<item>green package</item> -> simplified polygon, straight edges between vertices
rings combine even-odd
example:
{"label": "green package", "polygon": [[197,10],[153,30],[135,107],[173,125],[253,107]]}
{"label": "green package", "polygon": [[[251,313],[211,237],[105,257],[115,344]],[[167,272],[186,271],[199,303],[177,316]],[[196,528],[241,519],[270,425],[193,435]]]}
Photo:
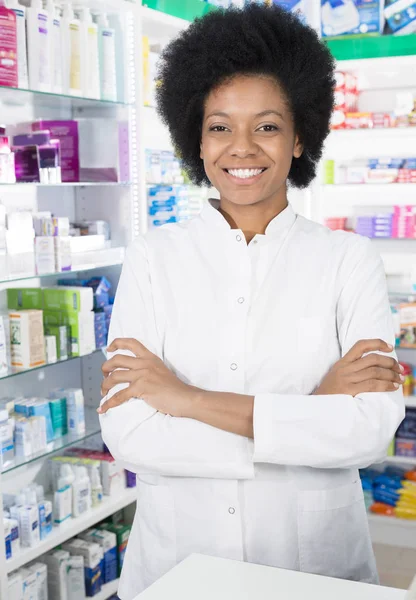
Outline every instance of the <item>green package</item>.
{"label": "green package", "polygon": [[43,290],[40,288],[9,288],[7,291],[7,298],[8,308],[13,310],[28,309],[35,309],[39,310],[43,308]]}
{"label": "green package", "polygon": [[45,328],[45,332],[47,335],[51,335],[55,337],[56,341],[57,355],[58,360],[64,360],[68,359],[70,349],[69,346],[69,328],[64,325],[46,325]]}
{"label": "green package", "polygon": [[46,330],[52,326],[60,326],[64,325],[68,327],[69,331],[69,346],[71,356],[80,356],[89,354],[95,350],[95,340],[94,317],[94,313],[90,311],[88,312],[62,311],[44,310],[44,325]]}
{"label": "green package", "polygon": [[44,289],[43,297],[44,309],[49,310],[78,311],[89,311],[93,310],[93,290],[89,287],[81,287],[59,286],[61,287],[47,288]]}
{"label": "green package", "polygon": [[67,422],[67,401],[65,397],[56,397],[48,400],[49,404],[54,434],[55,439],[63,436],[68,433]]}
{"label": "green package", "polygon": [[99,529],[105,530],[116,534],[117,538],[117,546],[118,568],[118,575],[120,576],[122,568],[127,547],[127,545],[131,530],[131,525],[125,524],[115,524],[108,522],[106,522],[99,525],[98,528]]}

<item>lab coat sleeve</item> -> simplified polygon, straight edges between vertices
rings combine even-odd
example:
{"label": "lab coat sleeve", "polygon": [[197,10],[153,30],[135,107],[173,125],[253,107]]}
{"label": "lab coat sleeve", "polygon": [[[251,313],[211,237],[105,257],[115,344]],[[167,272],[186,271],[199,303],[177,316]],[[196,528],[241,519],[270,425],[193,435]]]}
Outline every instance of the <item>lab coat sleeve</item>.
{"label": "lab coat sleeve", "polygon": [[[132,398],[127,402],[110,410],[100,418],[103,439],[115,459],[127,469],[133,472],[176,476],[249,479],[254,477],[253,454],[253,441],[188,418],[178,418],[160,413],[140,399]],[[157,329],[145,239],[139,239],[128,250],[117,290],[109,335],[109,341],[121,337],[135,338],[145,345],[150,351],[162,358],[163,354],[160,334]],[[103,401],[128,385],[116,385]]]}
{"label": "lab coat sleeve", "polygon": [[[382,460],[398,426],[404,417],[404,405],[402,388],[393,393],[363,393],[355,397],[340,394],[318,396],[263,394],[256,395],[254,405],[254,462],[260,462],[321,468],[362,468]],[[357,236],[340,266],[339,277],[339,293],[337,305],[337,320],[338,334],[343,356],[358,340],[380,338],[394,345],[394,336],[385,275],[382,261],[368,240]]]}

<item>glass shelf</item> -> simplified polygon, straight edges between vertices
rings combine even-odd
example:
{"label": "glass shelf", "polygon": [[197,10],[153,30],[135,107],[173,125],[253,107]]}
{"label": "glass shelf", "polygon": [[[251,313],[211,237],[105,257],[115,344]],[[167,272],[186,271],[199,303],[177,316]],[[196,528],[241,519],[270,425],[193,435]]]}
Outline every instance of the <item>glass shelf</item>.
{"label": "glass shelf", "polygon": [[64,182],[53,184],[47,184],[36,182],[27,182],[5,183],[0,182],[0,186],[19,187],[28,187],[32,186],[45,188],[68,187],[81,187],[79,188],[88,187],[126,187],[131,185],[131,182]]}
{"label": "glass shelf", "polygon": [[408,35],[398,36],[389,35],[381,36],[356,36],[350,37],[346,36],[335,39],[326,39],[325,41],[335,59],[340,60],[364,59],[375,58],[394,57],[416,55],[416,37],[413,33]]}
{"label": "glass shelf", "polygon": [[100,433],[100,428],[98,420],[97,418],[95,424],[87,428],[85,433],[77,436],[68,434],[61,437],[47,444],[47,448],[40,452],[27,457],[17,457],[11,462],[6,464],[1,472],[3,474],[14,470],[24,465],[27,465],[51,454],[57,451],[62,450],[76,444],[83,442],[92,437]]}
{"label": "glass shelf", "polygon": [[120,265],[124,262],[125,247],[114,247],[100,250],[91,251],[83,253],[74,253],[72,256],[73,263],[71,271],[65,271],[42,273],[37,272],[34,266],[34,254],[27,254],[12,256],[0,256],[0,283],[10,283],[8,282],[29,280],[35,278],[60,277],[70,276],[77,273],[102,268]]}
{"label": "glass shelf", "polygon": [[63,360],[59,360],[54,363],[50,363],[35,367],[27,369],[18,368],[10,367],[7,374],[0,375],[0,381],[14,377],[24,374],[39,371],[42,369],[49,368],[82,358],[86,356],[90,356],[101,353],[103,349],[95,349],[92,353],[80,356],[72,356],[67,359]]}
{"label": "glass shelf", "polygon": [[52,92],[48,92],[4,86],[0,86],[0,103],[4,105],[15,106],[23,106],[29,104],[36,107],[49,107],[54,108],[58,107],[65,108],[95,108],[107,110],[119,107],[129,106],[132,103],[126,102],[110,101],[93,99],[65,94],[57,94]]}

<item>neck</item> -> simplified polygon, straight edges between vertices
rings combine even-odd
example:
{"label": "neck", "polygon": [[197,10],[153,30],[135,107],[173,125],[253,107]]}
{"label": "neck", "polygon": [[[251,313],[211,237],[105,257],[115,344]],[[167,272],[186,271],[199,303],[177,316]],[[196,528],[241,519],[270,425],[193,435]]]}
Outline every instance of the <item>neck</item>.
{"label": "neck", "polygon": [[219,211],[229,224],[232,229],[239,229],[243,232],[248,243],[258,234],[265,234],[268,225],[274,218],[287,208],[288,202],[286,196],[278,204],[263,202],[251,205],[239,205],[229,202],[225,199],[221,197]]}

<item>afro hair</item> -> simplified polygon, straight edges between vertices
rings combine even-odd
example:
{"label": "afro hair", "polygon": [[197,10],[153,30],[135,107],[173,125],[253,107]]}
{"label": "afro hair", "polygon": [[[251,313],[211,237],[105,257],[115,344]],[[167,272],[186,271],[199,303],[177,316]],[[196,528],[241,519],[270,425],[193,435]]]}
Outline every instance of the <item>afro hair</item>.
{"label": "afro hair", "polygon": [[214,11],[195,21],[165,48],[158,67],[157,105],[159,114],[169,129],[173,143],[191,180],[197,185],[209,184],[200,155],[200,145],[205,98],[220,84],[238,75],[264,75],[274,77],[285,93],[294,121],[295,130],[304,148],[302,157],[293,159],[288,180],[294,187],[305,188],[315,177],[317,163],[321,157],[324,141],[329,132],[329,125],[334,102],[334,61],[327,47],[321,42],[313,29],[301,23],[297,16],[277,6],[263,6],[252,4],[243,9],[234,8]]}

